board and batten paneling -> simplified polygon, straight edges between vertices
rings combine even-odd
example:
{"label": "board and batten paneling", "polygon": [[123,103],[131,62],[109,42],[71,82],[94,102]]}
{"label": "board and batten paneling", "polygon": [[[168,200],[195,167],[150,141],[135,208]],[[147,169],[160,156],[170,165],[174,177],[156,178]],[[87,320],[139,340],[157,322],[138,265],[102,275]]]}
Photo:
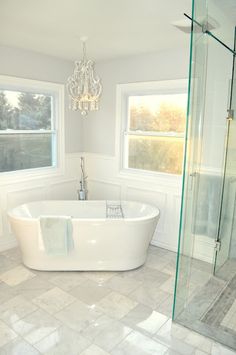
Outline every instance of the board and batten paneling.
{"label": "board and batten paneling", "polygon": [[70,154],[66,154],[66,161],[64,174],[45,178],[38,178],[12,182],[8,184],[5,179],[4,184],[0,182],[0,251],[8,249],[17,245],[17,243],[11,231],[8,219],[7,212],[11,209],[19,205],[39,200],[73,200],[77,198],[77,190],[79,186],[80,171],[79,170],[80,154],[74,153]]}
{"label": "board and batten paneling", "polygon": [[[8,210],[20,204],[38,200],[48,199],[59,200],[72,200],[77,199],[77,189],[79,188],[80,172],[80,157],[85,156],[85,169],[88,176],[88,195],[89,199],[122,200],[130,200],[143,201],[157,206],[160,210],[160,219],[152,240],[151,244],[174,251],[177,251],[178,239],[179,220],[181,197],[181,177],[175,183],[174,179],[167,181],[162,178],[150,181],[148,178],[138,178],[134,176],[124,176],[119,174],[116,157],[99,155],[88,153],[75,153],[71,154],[66,154],[65,167],[65,172],[62,176],[42,179],[35,179],[28,181],[17,182],[2,185],[0,191],[0,251],[16,246],[17,242],[11,232],[8,221],[7,214]],[[194,256],[202,260],[211,262],[214,246],[210,240],[202,236],[196,236],[199,240],[195,243]]]}

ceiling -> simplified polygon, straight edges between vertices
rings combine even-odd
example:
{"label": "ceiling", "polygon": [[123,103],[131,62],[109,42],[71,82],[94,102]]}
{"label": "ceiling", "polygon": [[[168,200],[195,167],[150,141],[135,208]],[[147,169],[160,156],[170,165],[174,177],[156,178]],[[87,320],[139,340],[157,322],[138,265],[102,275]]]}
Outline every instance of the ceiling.
{"label": "ceiling", "polygon": [[80,36],[88,36],[88,55],[94,59],[100,60],[125,57],[133,55],[162,51],[189,45],[189,37],[171,24],[182,20],[184,11],[190,14],[191,0],[0,0],[0,45],[21,48],[70,60],[74,60],[81,56]]}

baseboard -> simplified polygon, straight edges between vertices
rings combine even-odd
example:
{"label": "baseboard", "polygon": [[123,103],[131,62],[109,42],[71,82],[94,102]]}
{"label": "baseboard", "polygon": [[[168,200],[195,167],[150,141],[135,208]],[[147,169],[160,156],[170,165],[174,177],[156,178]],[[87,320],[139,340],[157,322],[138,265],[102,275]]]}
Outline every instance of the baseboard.
{"label": "baseboard", "polygon": [[173,247],[174,246],[167,243],[160,242],[154,239],[153,239],[150,244],[154,246],[158,246],[157,247],[165,249],[173,252],[177,252],[177,248]]}
{"label": "baseboard", "polygon": [[[214,249],[215,243],[213,239],[203,235],[195,235],[195,240],[192,257],[208,263],[212,263],[213,261],[214,253]],[[158,241],[155,239],[153,239],[150,244],[173,252],[177,252],[177,248],[176,248],[172,245]]]}

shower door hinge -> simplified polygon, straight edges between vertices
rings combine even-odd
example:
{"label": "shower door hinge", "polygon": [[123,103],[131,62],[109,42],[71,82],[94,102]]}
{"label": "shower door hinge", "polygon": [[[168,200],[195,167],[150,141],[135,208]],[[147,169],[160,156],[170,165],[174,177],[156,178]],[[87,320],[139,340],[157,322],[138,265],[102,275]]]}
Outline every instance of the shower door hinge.
{"label": "shower door hinge", "polygon": [[229,122],[230,121],[234,119],[234,110],[233,109],[229,109],[227,110],[228,114],[226,118]]}
{"label": "shower door hinge", "polygon": [[220,251],[221,247],[221,242],[219,241],[215,241],[215,249],[218,253]]}

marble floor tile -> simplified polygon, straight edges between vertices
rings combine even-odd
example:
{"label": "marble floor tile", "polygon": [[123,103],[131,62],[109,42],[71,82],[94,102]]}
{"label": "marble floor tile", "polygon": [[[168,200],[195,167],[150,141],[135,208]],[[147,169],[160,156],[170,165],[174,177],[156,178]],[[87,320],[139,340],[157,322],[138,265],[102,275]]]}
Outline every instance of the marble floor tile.
{"label": "marble floor tile", "polygon": [[16,296],[14,292],[12,292],[12,290],[13,288],[9,286],[5,283],[1,281],[0,282],[0,305],[6,301],[7,301],[11,298],[15,297]]}
{"label": "marble floor tile", "polygon": [[0,355],[40,355],[40,352],[31,345],[21,338],[17,337],[19,338],[17,338],[4,346],[0,348]]}
{"label": "marble floor tile", "polygon": [[192,268],[191,270],[190,277],[190,282],[192,282],[198,285],[204,285],[211,279],[212,275],[212,273],[207,272]]}
{"label": "marble floor tile", "polygon": [[22,259],[22,257],[20,249],[18,247],[14,247],[16,248],[13,248],[3,251],[1,254],[14,261],[17,262],[21,263]]}
{"label": "marble floor tile", "polygon": [[170,277],[169,279],[160,285],[160,288],[161,290],[173,295],[174,294],[175,278],[176,277]]}
{"label": "marble floor tile", "polygon": [[173,305],[173,295],[169,295],[171,296],[167,297],[165,301],[160,304],[156,307],[156,311],[160,312],[161,313],[170,318],[172,317]]}
{"label": "marble floor tile", "polygon": [[167,355],[182,355],[182,354],[173,349],[168,349],[166,353],[164,354]]}
{"label": "marble floor tile", "polygon": [[35,274],[28,269],[22,265],[19,265],[1,274],[0,275],[0,280],[4,282],[8,285],[11,286],[15,286],[19,284],[36,276]]}
{"label": "marble floor tile", "polygon": [[50,278],[50,282],[57,286],[65,291],[69,291],[82,283],[86,280],[86,279],[81,272],[61,272],[60,275],[58,275],[52,278]]}
{"label": "marble floor tile", "polygon": [[172,324],[171,320],[170,320],[164,324],[158,331],[154,337],[157,341],[162,343],[169,348],[174,350],[183,355],[190,355],[194,353],[195,348],[185,342],[185,338],[189,335],[189,331],[183,327],[177,325],[177,326]]}
{"label": "marble floor tile", "polygon": [[111,352],[112,355],[164,355],[168,349],[167,347],[144,335],[135,331],[131,333],[116,347]]}
{"label": "marble floor tile", "polygon": [[104,284],[97,283],[93,281],[89,280],[85,281],[81,284],[70,291],[70,294],[77,298],[81,301],[89,305],[97,304],[101,299],[110,293],[111,293],[111,289],[107,288],[108,287],[103,286]]}
{"label": "marble floor tile", "polygon": [[223,266],[217,271],[217,277],[221,279],[226,281],[230,281],[235,275],[236,265],[236,259],[229,259],[231,260],[227,260]]}
{"label": "marble floor tile", "polygon": [[160,290],[160,284],[151,283],[147,285],[143,284],[130,294],[129,295],[130,298],[138,302],[148,306],[154,309],[155,309],[168,298],[172,295],[164,291]]}
{"label": "marble floor tile", "polygon": [[34,345],[42,354],[51,355],[78,355],[90,345],[89,341],[76,332],[66,327],[60,327],[52,333],[44,338],[39,342]]}
{"label": "marble floor tile", "polygon": [[170,318],[157,332],[156,335],[163,338],[164,339],[166,339],[166,341],[171,341],[172,337],[173,337],[180,340],[185,340],[185,338],[192,332],[187,328],[183,327],[183,326],[173,322]]}
{"label": "marble floor tile", "polygon": [[49,281],[57,276],[59,276],[64,272],[62,271],[51,271],[37,270],[33,270],[34,274],[38,277],[46,281]]}
{"label": "marble floor tile", "polygon": [[235,331],[236,331],[236,300],[235,300],[230,308],[226,314],[221,322],[221,325],[229,328]]}
{"label": "marble floor tile", "polygon": [[109,316],[103,314],[99,317],[93,320],[88,326],[83,328],[80,333],[85,337],[92,342],[94,341],[94,340],[98,335],[99,334],[104,332],[104,329],[106,329],[111,326],[114,321],[114,318],[108,317]]}
{"label": "marble floor tile", "polygon": [[111,292],[100,301],[97,305],[104,313],[112,317],[119,319],[123,317],[132,309],[138,304],[133,300],[129,299],[128,297],[116,292]]}
{"label": "marble floor tile", "polygon": [[132,329],[126,326],[122,323],[118,321],[114,320],[111,324],[107,325],[107,327],[104,327],[103,331],[98,334],[94,339],[94,343],[99,346],[103,349],[109,352],[110,351],[125,338],[128,334],[132,332]]}
{"label": "marble floor tile", "polygon": [[122,294],[127,295],[139,287],[142,283],[142,281],[137,280],[130,277],[121,277],[118,273],[117,275],[109,279],[105,284],[105,286],[113,290]]}
{"label": "marble floor tile", "polygon": [[1,273],[5,272],[17,266],[18,264],[17,262],[9,258],[4,255],[0,254],[0,267]]}
{"label": "marble floor tile", "polygon": [[[173,282],[175,275],[176,254],[163,249],[151,246],[148,252],[148,260],[146,264],[138,269],[121,272],[58,272],[30,270],[20,264],[21,256],[18,248],[0,253],[0,355],[36,355],[40,354],[59,355],[159,355],[163,354],[168,355],[233,355],[235,352],[170,320],[173,300]],[[203,307],[210,297],[216,298],[219,292],[226,283],[225,279],[213,278],[208,282],[209,266],[197,260],[192,260],[192,282],[190,282],[189,296],[194,305],[193,311],[199,314],[199,308]],[[228,313],[228,319],[223,317],[224,327],[234,322],[235,306]],[[232,266],[227,266],[227,270],[232,271]]]}
{"label": "marble floor tile", "polygon": [[154,254],[148,254],[147,258],[146,263],[145,265],[150,268],[154,269],[159,270],[159,271],[164,269],[170,262],[170,260],[165,258],[165,255],[164,257],[160,257]]}
{"label": "marble floor tile", "polygon": [[95,271],[91,272],[83,272],[83,277],[84,277],[97,283],[103,284],[104,283],[117,274],[116,272],[110,271],[105,272],[101,271]]}
{"label": "marble floor tile", "polygon": [[191,332],[186,336],[185,341],[186,343],[203,351],[210,354],[212,349],[213,341],[210,339],[199,334],[195,332]]}
{"label": "marble floor tile", "polygon": [[15,297],[14,297],[0,305],[0,319],[1,319],[6,323],[10,325],[26,316],[31,313],[35,311],[37,308],[37,306],[26,300],[20,295]]}
{"label": "marble floor tile", "polygon": [[207,355],[210,353],[207,353],[199,349],[195,349],[194,353],[192,354],[197,355]]}
{"label": "marble floor tile", "polygon": [[109,353],[105,351],[96,345],[93,344],[90,346],[81,353],[80,355],[109,355]]}
{"label": "marble floor tile", "polygon": [[102,316],[102,313],[100,309],[99,309],[95,306],[89,306],[78,300],[54,315],[58,320],[72,329],[80,332],[90,325],[91,324],[93,324],[95,320],[101,316]]}
{"label": "marble floor tile", "polygon": [[12,294],[17,295],[21,295],[25,298],[31,301],[33,299],[48,291],[54,287],[54,285],[49,283],[49,282],[39,277],[35,277],[33,278],[28,280],[17,285],[13,287],[11,287],[11,290]]}
{"label": "marble floor tile", "polygon": [[51,333],[61,326],[61,324],[58,320],[51,316],[46,312],[42,310],[37,310],[26,317],[14,323],[12,327],[15,332],[21,336],[28,342],[31,344],[38,342],[43,338]]}
{"label": "marble floor tile", "polygon": [[236,353],[236,351],[230,349],[225,347],[218,343],[213,343],[211,353],[211,355],[235,355]]}
{"label": "marble floor tile", "polygon": [[148,255],[151,254],[153,254],[159,257],[167,256],[169,252],[167,249],[160,248],[153,245],[149,245],[148,251]]}
{"label": "marble floor tile", "polygon": [[145,266],[141,267],[132,271],[129,271],[124,273],[124,276],[130,277],[140,281],[144,283],[152,283],[159,284],[159,285],[166,281],[170,276],[158,270]]}
{"label": "marble floor tile", "polygon": [[209,263],[201,260],[195,259],[193,258],[191,262],[191,264],[192,268],[205,272],[209,273],[210,275],[212,272],[212,263]]}
{"label": "marble floor tile", "polygon": [[0,319],[0,347],[1,347],[8,343],[12,340],[16,338],[17,336],[17,334],[9,327],[3,322]]}
{"label": "marble floor tile", "polygon": [[54,287],[54,288],[33,299],[32,302],[46,311],[51,314],[53,314],[61,310],[65,307],[74,302],[77,299],[68,293],[62,290],[57,287]]}
{"label": "marble floor tile", "polygon": [[162,269],[159,270],[165,273],[165,274],[169,274],[171,276],[175,277],[176,269],[176,260],[171,261],[173,260],[170,261],[165,265],[164,266]]}
{"label": "marble floor tile", "polygon": [[144,305],[140,304],[138,304],[135,308],[130,311],[125,317],[121,319],[123,323],[137,330],[142,332],[143,331],[149,335],[152,335],[156,333],[164,323],[168,321],[168,317],[155,311],[154,311],[150,308]]}

